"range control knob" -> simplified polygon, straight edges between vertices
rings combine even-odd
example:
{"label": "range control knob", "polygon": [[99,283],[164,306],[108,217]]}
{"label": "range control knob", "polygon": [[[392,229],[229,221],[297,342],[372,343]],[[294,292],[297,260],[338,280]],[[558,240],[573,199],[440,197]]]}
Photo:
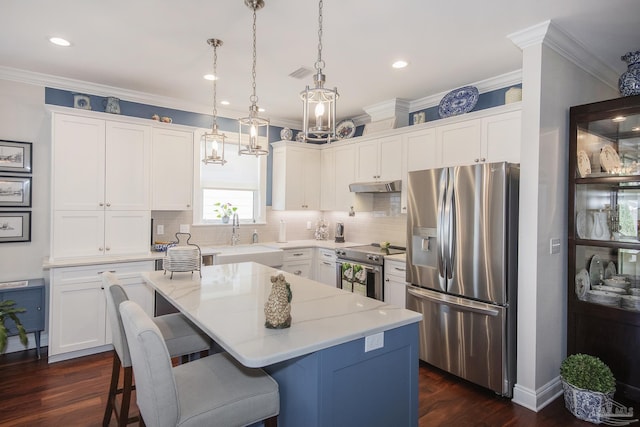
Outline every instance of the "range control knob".
{"label": "range control knob", "polygon": [[379,262],[379,257],[377,255],[367,254],[367,259],[373,261],[377,262],[378,260]]}

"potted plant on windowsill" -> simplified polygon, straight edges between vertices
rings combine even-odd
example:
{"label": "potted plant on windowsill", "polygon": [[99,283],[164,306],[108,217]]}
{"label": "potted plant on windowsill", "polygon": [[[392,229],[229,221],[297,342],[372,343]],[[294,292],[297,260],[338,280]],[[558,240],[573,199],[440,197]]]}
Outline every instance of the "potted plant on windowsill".
{"label": "potted plant on windowsill", "polygon": [[224,203],[218,202],[214,204],[215,208],[216,217],[221,219],[224,224],[228,223],[231,216],[237,211],[237,207],[234,206],[230,203]]}
{"label": "potted plant on windowsill", "polygon": [[0,353],[4,353],[6,349],[8,340],[8,329],[5,324],[5,319],[12,319],[15,325],[21,342],[26,348],[28,344],[28,338],[25,329],[17,315],[18,313],[22,313],[26,311],[24,308],[15,308],[15,302],[11,300],[6,300],[4,301],[0,301]]}
{"label": "potted plant on windowsill", "polygon": [[575,354],[567,357],[561,364],[560,371],[564,394],[565,406],[577,418],[597,424],[601,423],[611,414],[615,403],[613,399],[616,384],[615,379],[609,367],[597,357],[584,354]]}

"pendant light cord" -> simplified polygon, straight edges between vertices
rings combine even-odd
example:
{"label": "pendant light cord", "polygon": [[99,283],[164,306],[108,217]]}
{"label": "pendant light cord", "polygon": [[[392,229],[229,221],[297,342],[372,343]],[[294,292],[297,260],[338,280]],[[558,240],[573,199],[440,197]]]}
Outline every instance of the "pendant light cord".
{"label": "pendant light cord", "polygon": [[253,53],[252,76],[252,94],[250,100],[253,105],[257,105],[258,98],[256,94],[256,60],[257,56],[256,39],[256,6],[254,2],[253,11]]}
{"label": "pendant light cord", "polygon": [[217,127],[217,81],[218,77],[217,70],[217,51],[218,42],[213,43],[214,50],[213,73],[214,78],[213,79],[213,124],[212,131],[216,132],[215,131]]}
{"label": "pendant light cord", "polygon": [[318,33],[318,58],[315,67],[320,73],[325,65],[322,59],[322,39],[323,31],[322,27],[323,21],[323,16],[322,12],[323,6],[323,0],[319,0],[319,13],[318,22],[319,26]]}

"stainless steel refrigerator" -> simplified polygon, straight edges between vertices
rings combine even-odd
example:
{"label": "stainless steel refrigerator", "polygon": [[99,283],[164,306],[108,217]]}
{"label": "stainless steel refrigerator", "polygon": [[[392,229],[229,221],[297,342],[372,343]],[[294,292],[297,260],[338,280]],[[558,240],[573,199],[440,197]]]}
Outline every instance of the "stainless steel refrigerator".
{"label": "stainless steel refrigerator", "polygon": [[423,313],[423,321],[420,325],[420,359],[446,371],[493,390],[499,394],[511,397],[515,381],[517,274],[517,249],[519,165],[502,162],[417,171],[408,173],[407,282],[407,308]]}

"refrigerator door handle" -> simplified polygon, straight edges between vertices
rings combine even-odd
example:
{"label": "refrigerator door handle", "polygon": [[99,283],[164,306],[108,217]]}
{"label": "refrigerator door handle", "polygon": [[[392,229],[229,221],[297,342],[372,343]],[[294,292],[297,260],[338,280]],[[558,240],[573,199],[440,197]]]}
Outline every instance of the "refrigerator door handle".
{"label": "refrigerator door handle", "polygon": [[445,214],[446,196],[448,184],[448,169],[444,168],[442,171],[440,178],[439,193],[437,211],[437,253],[438,251],[437,260],[439,277],[444,278],[446,273],[445,254],[445,230],[448,228],[445,220]]}
{"label": "refrigerator door handle", "polygon": [[477,302],[436,292],[421,289],[417,289],[414,287],[407,287],[407,292],[414,297],[426,299],[438,303],[458,308],[464,311],[469,311],[493,317],[500,315],[499,311],[491,307],[489,304]]}
{"label": "refrigerator door handle", "polygon": [[448,280],[452,279],[453,275],[456,252],[456,237],[457,233],[456,220],[456,211],[455,194],[456,188],[455,173],[452,171],[448,186],[449,187],[448,194],[449,192],[448,203],[449,207],[448,216],[448,227],[449,231],[448,242],[448,253],[447,260],[448,264],[447,271],[447,278]]}

